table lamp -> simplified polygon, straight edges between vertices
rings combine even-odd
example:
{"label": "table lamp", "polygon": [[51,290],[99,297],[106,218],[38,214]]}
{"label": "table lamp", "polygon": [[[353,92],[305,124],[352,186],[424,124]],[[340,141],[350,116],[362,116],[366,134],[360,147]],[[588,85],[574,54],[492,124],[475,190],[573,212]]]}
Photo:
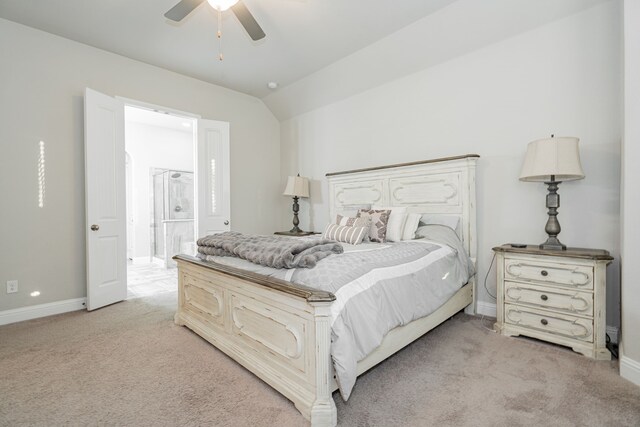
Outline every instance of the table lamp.
{"label": "table lamp", "polygon": [[520,176],[520,181],[544,182],[548,187],[548,193],[546,199],[546,206],[548,210],[548,218],[545,228],[548,238],[545,242],[539,245],[540,249],[561,250],[566,250],[566,246],[559,241],[557,237],[561,230],[557,217],[560,204],[560,197],[557,192],[560,182],[581,179],[585,177],[581,165],[578,146],[579,139],[574,137],[561,137],[555,138],[552,134],[551,138],[537,140],[529,143]]}
{"label": "table lamp", "polygon": [[289,176],[286,187],[283,193],[286,196],[293,196],[293,223],[294,227],[290,230],[290,233],[305,233],[298,227],[299,223],[298,215],[299,209],[298,198],[309,198],[309,182],[307,178],[298,176]]}

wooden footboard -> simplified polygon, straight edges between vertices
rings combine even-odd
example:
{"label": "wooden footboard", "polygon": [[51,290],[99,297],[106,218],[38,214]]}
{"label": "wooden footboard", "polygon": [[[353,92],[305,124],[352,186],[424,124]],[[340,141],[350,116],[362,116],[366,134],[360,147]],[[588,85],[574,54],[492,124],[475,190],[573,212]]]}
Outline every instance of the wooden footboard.
{"label": "wooden footboard", "polygon": [[286,282],[220,265],[213,267],[211,263],[204,263],[196,258],[180,255],[175,257],[179,270],[179,299],[175,322],[188,327],[266,382],[294,403],[297,409],[315,426],[336,426],[336,407],[331,395],[332,376],[330,356],[330,307],[336,296],[330,293],[301,287],[295,287]]}

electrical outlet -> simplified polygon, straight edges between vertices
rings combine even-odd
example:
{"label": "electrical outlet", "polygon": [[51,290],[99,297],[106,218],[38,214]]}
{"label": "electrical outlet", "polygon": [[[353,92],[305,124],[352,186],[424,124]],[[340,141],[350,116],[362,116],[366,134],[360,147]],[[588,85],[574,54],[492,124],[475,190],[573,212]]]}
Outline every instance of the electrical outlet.
{"label": "electrical outlet", "polygon": [[18,280],[10,280],[6,282],[7,289],[7,293],[17,293],[18,291]]}

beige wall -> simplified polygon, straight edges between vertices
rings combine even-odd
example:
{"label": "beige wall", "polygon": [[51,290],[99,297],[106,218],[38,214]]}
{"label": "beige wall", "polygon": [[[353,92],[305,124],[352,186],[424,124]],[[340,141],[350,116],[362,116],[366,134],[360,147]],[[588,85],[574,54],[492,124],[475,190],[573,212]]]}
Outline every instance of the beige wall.
{"label": "beige wall", "polygon": [[640,385],[640,311],[637,306],[640,301],[640,249],[638,242],[640,231],[640,204],[638,183],[640,183],[640,124],[638,120],[640,116],[640,57],[640,3],[636,0],[625,0],[624,5],[624,76],[624,115],[625,119],[624,128],[622,190],[622,244],[621,248],[622,264],[622,300],[621,315],[622,327],[620,370],[622,376]]}
{"label": "beige wall", "polygon": [[[509,242],[539,243],[545,240],[544,226],[546,221],[545,197],[546,189],[542,184],[519,182],[518,177],[528,142],[551,135],[578,136],[586,179],[561,184],[559,192],[562,200],[559,217],[562,226],[561,241],[571,246],[608,249],[616,259],[608,270],[608,325],[619,326],[619,232],[621,109],[620,3],[614,0],[406,77],[392,81],[362,93],[282,122],[282,187],[287,174],[299,173],[312,179],[310,199],[301,201],[301,228],[322,231],[328,220],[327,184],[324,175],[328,172],[478,152],[478,189],[479,279],[483,280],[491,260],[493,246]],[[291,221],[290,201],[283,203],[283,226]],[[490,305],[493,301],[480,284],[480,301]],[[488,278],[488,288],[495,293],[495,270]],[[416,43],[409,38],[398,43]]]}
{"label": "beige wall", "polygon": [[[85,243],[83,137],[83,89],[88,87],[113,96],[120,96],[197,114],[205,118],[231,122],[231,225],[234,230],[271,233],[281,221],[281,199],[279,155],[279,123],[259,99],[206,83],[33,29],[0,19],[0,193],[2,198],[0,204],[0,310],[75,298],[85,297]],[[44,208],[38,208],[37,161],[39,140],[46,142],[46,195]],[[5,281],[19,279],[20,293],[5,294]],[[34,289],[42,292],[36,299],[28,296]]]}

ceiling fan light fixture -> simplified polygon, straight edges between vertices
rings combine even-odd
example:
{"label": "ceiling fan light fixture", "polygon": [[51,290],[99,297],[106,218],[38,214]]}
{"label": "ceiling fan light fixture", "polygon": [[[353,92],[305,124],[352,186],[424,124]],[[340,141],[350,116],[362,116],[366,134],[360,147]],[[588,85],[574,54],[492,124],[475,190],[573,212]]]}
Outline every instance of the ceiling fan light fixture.
{"label": "ceiling fan light fixture", "polygon": [[226,10],[235,5],[239,0],[207,0],[210,5],[215,9],[221,12]]}

